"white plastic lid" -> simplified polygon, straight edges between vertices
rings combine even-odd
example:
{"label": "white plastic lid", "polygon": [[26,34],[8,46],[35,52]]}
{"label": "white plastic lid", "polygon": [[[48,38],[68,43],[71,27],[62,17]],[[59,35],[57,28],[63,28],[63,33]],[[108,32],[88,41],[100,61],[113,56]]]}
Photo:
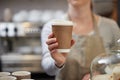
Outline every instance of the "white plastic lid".
{"label": "white plastic lid", "polygon": [[10,74],[10,72],[0,72],[0,77],[5,76],[9,76]]}
{"label": "white plastic lid", "polygon": [[2,76],[4,77],[0,77],[0,80],[17,80],[17,78],[13,76]]}
{"label": "white plastic lid", "polygon": [[23,76],[32,74],[28,71],[15,71],[17,72],[13,72],[12,75],[17,76]]}
{"label": "white plastic lid", "polygon": [[52,21],[52,25],[62,25],[69,26],[73,26],[73,22],[68,20],[61,20],[57,19]]}

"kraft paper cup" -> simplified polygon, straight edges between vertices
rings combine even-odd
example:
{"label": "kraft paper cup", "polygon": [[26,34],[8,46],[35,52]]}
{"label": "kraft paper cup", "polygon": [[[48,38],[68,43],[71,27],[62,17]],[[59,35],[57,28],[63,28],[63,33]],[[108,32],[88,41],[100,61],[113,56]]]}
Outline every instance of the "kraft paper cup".
{"label": "kraft paper cup", "polygon": [[63,52],[68,53],[70,52],[71,45],[72,35],[73,23],[71,21],[63,20],[53,20],[52,23],[52,31],[58,42],[58,52],[65,53]]}

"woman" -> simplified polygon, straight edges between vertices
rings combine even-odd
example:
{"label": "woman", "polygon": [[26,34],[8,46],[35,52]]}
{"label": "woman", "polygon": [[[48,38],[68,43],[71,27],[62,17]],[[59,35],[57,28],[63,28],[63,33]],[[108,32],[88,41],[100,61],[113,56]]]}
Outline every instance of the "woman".
{"label": "woman", "polygon": [[[97,15],[92,12],[91,7],[91,0],[67,0],[68,2],[68,9],[67,16],[63,19],[70,20],[74,23],[73,32],[73,36],[74,42],[72,39],[71,44],[72,45],[75,41],[75,44],[71,47],[71,51],[67,56],[67,53],[62,54],[57,52],[57,50],[56,50],[58,45],[57,41],[52,32],[51,27],[51,22],[47,23],[44,27],[42,31],[42,36],[41,34],[42,40],[42,46],[43,54],[42,65],[44,70],[50,75],[57,75],[57,76],[56,80],[82,80],[83,76],[88,73],[89,73],[89,69],[88,68],[90,64],[89,59],[87,60],[89,61],[85,60],[89,57],[86,57],[89,56],[92,58],[90,59],[94,58],[90,56],[91,55],[93,54],[87,52],[88,51],[90,52],[90,50],[87,50],[88,48],[86,48],[86,43],[87,39],[89,44],[89,41],[88,37],[95,35],[96,28],[95,30],[94,24],[98,25],[97,26],[99,35],[97,36],[101,36],[103,39],[104,46],[106,51],[109,51],[115,44],[115,43],[120,37],[119,29],[117,25],[113,20],[107,19],[103,17]],[[100,52],[96,50],[99,54],[102,52],[104,52],[104,48],[100,48],[101,52],[99,53]],[[92,50],[91,48],[93,46],[94,42],[93,40],[93,44],[91,44],[92,46],[90,47],[88,47]],[[94,45],[96,49],[98,48],[98,45]],[[88,54],[86,56],[86,53]],[[101,42],[100,44],[102,44]],[[98,40],[99,42],[99,39]]]}

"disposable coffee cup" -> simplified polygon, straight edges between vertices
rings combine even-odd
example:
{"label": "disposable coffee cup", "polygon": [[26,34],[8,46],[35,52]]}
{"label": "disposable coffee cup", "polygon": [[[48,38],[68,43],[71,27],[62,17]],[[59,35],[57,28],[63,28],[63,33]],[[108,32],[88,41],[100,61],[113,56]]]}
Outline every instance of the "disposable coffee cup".
{"label": "disposable coffee cup", "polygon": [[0,80],[17,80],[17,78],[13,76],[2,76],[1,78],[0,76]]}
{"label": "disposable coffee cup", "polygon": [[62,53],[66,52],[64,53],[69,53],[70,51],[72,36],[73,23],[71,21],[63,20],[53,20],[52,23],[52,31],[58,42],[58,52]]}
{"label": "disposable coffee cup", "polygon": [[17,78],[17,80],[26,79],[31,79],[31,72],[27,71],[17,71],[15,72],[14,72],[11,74]]}
{"label": "disposable coffee cup", "polygon": [[12,73],[8,72],[0,72],[0,77],[4,76],[8,76]]}

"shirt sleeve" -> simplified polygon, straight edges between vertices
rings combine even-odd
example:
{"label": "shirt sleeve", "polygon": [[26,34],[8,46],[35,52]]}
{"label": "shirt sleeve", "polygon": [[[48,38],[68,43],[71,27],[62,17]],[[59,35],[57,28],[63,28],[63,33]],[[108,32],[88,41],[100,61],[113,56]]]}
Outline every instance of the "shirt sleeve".
{"label": "shirt sleeve", "polygon": [[41,63],[42,67],[47,74],[52,76],[57,74],[60,70],[60,68],[58,68],[55,64],[55,62],[52,58],[48,49],[48,47],[46,43],[47,38],[48,40],[48,36],[52,31],[51,26],[51,22],[48,23],[43,26],[43,28],[41,34],[41,38],[42,52],[42,62]]}

